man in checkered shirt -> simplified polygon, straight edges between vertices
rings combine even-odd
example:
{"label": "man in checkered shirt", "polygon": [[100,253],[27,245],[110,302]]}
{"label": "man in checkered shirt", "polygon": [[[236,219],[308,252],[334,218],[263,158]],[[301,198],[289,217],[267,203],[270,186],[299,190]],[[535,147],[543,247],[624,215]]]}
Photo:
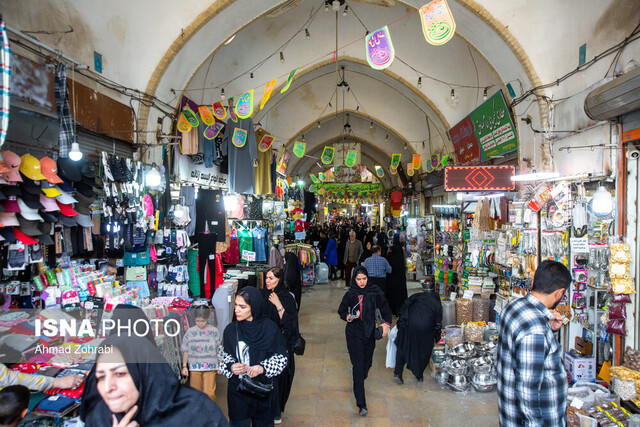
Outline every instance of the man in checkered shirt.
{"label": "man in checkered shirt", "polygon": [[553,261],[545,260],[538,267],[535,274],[531,292],[524,297],[510,302],[502,311],[500,317],[500,330],[497,359],[499,421],[502,427],[521,426],[565,426],[566,420],[567,378],[562,359],[562,347],[554,334],[562,325],[562,316],[554,309],[562,299],[571,282],[571,274],[563,264]]}

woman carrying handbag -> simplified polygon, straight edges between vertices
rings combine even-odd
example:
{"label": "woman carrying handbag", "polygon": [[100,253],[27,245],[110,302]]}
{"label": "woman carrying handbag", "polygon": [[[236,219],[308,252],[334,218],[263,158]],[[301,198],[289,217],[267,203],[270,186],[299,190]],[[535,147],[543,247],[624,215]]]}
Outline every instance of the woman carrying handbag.
{"label": "woman carrying handbag", "polygon": [[236,320],[225,328],[223,336],[223,350],[221,360],[221,372],[229,379],[227,397],[230,425],[238,427],[265,427],[274,425],[274,418],[277,414],[277,393],[268,390],[273,389],[273,378],[279,375],[287,365],[287,352],[285,340],[278,325],[271,320],[263,316],[263,298],[258,288],[246,287],[237,292],[235,303],[235,312]]}

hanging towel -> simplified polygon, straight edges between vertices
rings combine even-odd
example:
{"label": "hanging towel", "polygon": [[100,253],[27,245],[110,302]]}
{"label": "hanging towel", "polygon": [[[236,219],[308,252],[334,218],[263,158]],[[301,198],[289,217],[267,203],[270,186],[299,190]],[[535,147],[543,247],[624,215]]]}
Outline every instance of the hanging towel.
{"label": "hanging towel", "polygon": [[72,143],[75,142],[74,125],[70,109],[66,78],[66,66],[61,63],[56,66],[55,89],[55,94],[57,110],[59,118],[60,131],[59,136],[59,158],[68,158],[68,154]]}

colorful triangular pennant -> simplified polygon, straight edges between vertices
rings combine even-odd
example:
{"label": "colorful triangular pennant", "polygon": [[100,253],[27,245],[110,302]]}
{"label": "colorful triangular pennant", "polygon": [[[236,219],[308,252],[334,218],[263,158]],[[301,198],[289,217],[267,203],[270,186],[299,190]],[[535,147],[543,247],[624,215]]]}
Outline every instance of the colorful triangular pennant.
{"label": "colorful triangular pennant", "polygon": [[262,138],[258,146],[258,150],[261,152],[266,152],[271,146],[275,138],[275,137],[271,135],[265,134]]}
{"label": "colorful triangular pennant", "polygon": [[204,132],[204,137],[209,140],[211,140],[217,137],[221,130],[223,126],[223,124],[219,122],[216,122],[212,125],[207,127]]}
{"label": "colorful triangular pennant", "polygon": [[349,167],[353,167],[355,165],[357,158],[357,150],[348,150],[347,154],[345,158],[345,165]]}
{"label": "colorful triangular pennant", "polygon": [[245,130],[239,128],[235,128],[232,137],[232,141],[233,145],[239,148],[243,147],[245,145],[247,137],[248,132]]}
{"label": "colorful triangular pennant", "polygon": [[266,104],[270,97],[272,92],[275,87],[277,80],[277,78],[265,84],[265,89],[262,100],[261,99],[260,109],[263,109],[265,104]]}
{"label": "colorful triangular pennant", "polygon": [[281,90],[281,94],[282,93],[286,92],[289,88],[295,75],[298,70],[302,68],[303,67],[298,67],[290,72],[288,76],[286,84],[284,88],[282,89]]}
{"label": "colorful triangular pennant", "polygon": [[181,114],[187,121],[192,127],[196,127],[199,125],[199,121],[195,113],[187,106],[185,106]]}
{"label": "colorful triangular pennant", "polygon": [[401,158],[401,154],[399,153],[393,153],[391,159],[391,163],[390,168],[393,169],[397,169],[399,165]]}
{"label": "colorful triangular pennant", "polygon": [[203,123],[209,126],[213,125],[215,123],[215,119],[211,112],[211,110],[206,106],[199,106],[199,113]]}

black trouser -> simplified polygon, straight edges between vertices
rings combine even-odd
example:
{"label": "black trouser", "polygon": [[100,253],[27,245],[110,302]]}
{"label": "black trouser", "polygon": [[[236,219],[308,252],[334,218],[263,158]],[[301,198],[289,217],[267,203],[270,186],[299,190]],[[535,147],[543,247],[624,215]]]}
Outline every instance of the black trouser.
{"label": "black trouser", "polygon": [[371,283],[377,286],[382,290],[385,295],[387,294],[387,281],[386,277],[374,277],[370,276],[369,279]]}
{"label": "black trouser", "polygon": [[352,332],[347,327],[346,336],[347,346],[352,366],[353,382],[353,389],[357,405],[360,408],[366,406],[366,399],[365,394],[364,381],[367,377],[372,364],[373,355],[375,347],[375,338],[373,332],[369,338],[365,338],[360,331]]}
{"label": "black trouser", "polygon": [[290,347],[287,366],[278,377],[277,382],[277,389],[278,403],[276,406],[276,418],[281,417],[281,413],[285,411],[285,407],[289,397],[295,373],[295,359],[293,349]]}
{"label": "black trouser", "polygon": [[330,269],[330,275],[329,279],[332,280],[338,280],[337,275],[337,269],[335,265],[329,265]]}
{"label": "black trouser", "polygon": [[240,420],[230,419],[230,425],[233,427],[274,427],[274,421],[272,418],[266,419],[261,419],[255,418],[253,419],[248,419]]}
{"label": "black trouser", "polygon": [[404,357],[401,352],[398,349],[396,352],[396,358],[395,362],[394,375],[402,376],[403,370],[404,372],[405,361]]}
{"label": "black trouser", "polygon": [[348,261],[345,265],[345,276],[344,278],[345,282],[345,286],[348,287],[350,286],[352,272],[355,267],[357,266],[357,262],[352,262]]}

